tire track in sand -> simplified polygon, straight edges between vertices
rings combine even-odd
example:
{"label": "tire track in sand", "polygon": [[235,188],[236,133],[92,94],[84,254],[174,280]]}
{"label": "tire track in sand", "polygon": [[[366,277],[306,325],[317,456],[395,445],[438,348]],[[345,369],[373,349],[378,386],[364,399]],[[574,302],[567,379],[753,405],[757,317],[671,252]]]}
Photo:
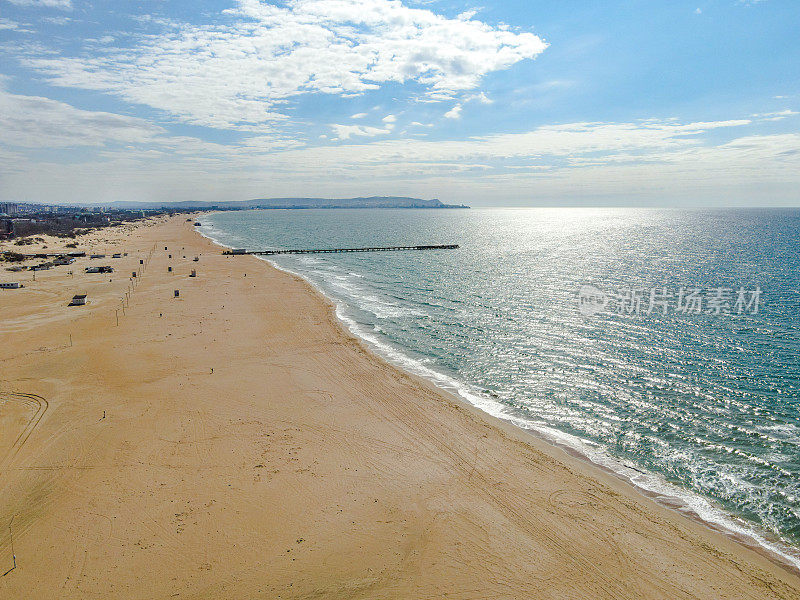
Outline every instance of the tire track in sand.
{"label": "tire track in sand", "polygon": [[24,426],[15,440],[0,462],[0,474],[2,474],[7,467],[18,454],[32,433],[43,417],[46,411],[50,407],[48,401],[39,395],[19,392],[12,392],[3,394],[7,399],[16,400],[30,405],[35,408],[35,412],[28,422]]}

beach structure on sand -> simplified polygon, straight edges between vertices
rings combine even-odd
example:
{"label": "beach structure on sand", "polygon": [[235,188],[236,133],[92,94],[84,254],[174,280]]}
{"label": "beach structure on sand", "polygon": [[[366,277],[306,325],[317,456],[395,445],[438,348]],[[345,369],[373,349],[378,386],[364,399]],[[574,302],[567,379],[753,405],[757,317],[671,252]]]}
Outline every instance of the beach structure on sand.
{"label": "beach structure on sand", "polygon": [[85,273],[111,273],[115,270],[110,266],[100,266],[96,267],[86,267]]}
{"label": "beach structure on sand", "polygon": [[87,294],[77,294],[79,295],[74,295],[70,302],[67,306],[76,306],[85,305],[87,298]]}
{"label": "beach structure on sand", "polygon": [[0,289],[18,289],[24,287],[23,285],[22,285],[18,282],[0,282]]}
{"label": "beach structure on sand", "polygon": [[99,259],[104,258],[107,256],[104,254],[93,254],[88,258],[93,259]]}
{"label": "beach structure on sand", "polygon": [[334,248],[324,249],[298,249],[276,250],[250,251],[243,249],[235,249],[223,251],[223,255],[269,255],[292,254],[344,253],[347,252],[369,252],[392,251],[412,251],[454,249],[458,249],[460,245],[454,244],[442,244],[440,245],[393,246],[385,247]]}

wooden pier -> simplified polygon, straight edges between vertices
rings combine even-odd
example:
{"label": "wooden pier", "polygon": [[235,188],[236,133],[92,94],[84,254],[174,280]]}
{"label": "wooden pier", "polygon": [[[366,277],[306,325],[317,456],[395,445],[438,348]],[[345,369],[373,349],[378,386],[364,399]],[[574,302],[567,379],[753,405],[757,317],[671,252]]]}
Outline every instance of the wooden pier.
{"label": "wooden pier", "polygon": [[242,249],[225,250],[222,254],[229,255],[271,255],[294,254],[311,254],[334,253],[357,252],[411,251],[458,249],[460,245],[454,244],[444,244],[440,245],[395,246],[385,247],[336,248],[324,249],[298,249],[276,250],[249,251]]}

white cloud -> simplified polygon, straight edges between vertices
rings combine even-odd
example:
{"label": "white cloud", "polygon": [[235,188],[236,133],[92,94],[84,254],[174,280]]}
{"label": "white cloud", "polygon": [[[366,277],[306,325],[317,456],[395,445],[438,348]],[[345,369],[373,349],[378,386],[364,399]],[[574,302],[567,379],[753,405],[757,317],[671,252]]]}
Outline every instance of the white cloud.
{"label": "white cloud", "polygon": [[80,110],[68,104],[41,97],[10,94],[4,90],[0,79],[0,142],[13,146],[36,148],[100,146],[109,143],[139,143],[152,141],[154,136],[162,133],[163,129],[142,119],[109,113]]}
{"label": "white cloud", "polygon": [[461,116],[462,108],[463,108],[461,104],[456,104],[453,108],[444,114],[444,117],[450,119],[459,119]]}
{"label": "white cloud", "polygon": [[51,24],[60,25],[66,25],[74,21],[73,19],[63,16],[51,16],[49,17],[45,17],[41,20]]}
{"label": "white cloud", "polygon": [[331,124],[330,126],[336,134],[336,138],[340,140],[346,140],[354,136],[359,137],[376,137],[374,136],[389,134],[393,129],[392,125],[385,128],[381,128],[356,125],[349,125]]}
{"label": "white cloud", "polygon": [[467,96],[464,100],[466,102],[472,101],[476,101],[482,104],[492,104],[494,101],[487,96],[484,91],[479,93],[480,94],[475,94]]}
{"label": "white cloud", "polygon": [[395,115],[390,114],[386,116],[381,120],[385,123],[395,123],[397,119]]}
{"label": "white cloud", "polygon": [[16,30],[19,28],[19,24],[17,22],[4,18],[0,18],[0,30]]}
{"label": "white cloud", "polygon": [[762,120],[771,121],[778,121],[783,119],[787,117],[794,116],[800,114],[800,113],[787,109],[786,110],[773,112],[760,113],[752,114],[751,116],[758,119]]}
{"label": "white cloud", "polygon": [[72,4],[71,0],[6,0],[9,2],[18,6],[33,7],[38,7],[53,8],[65,10],[72,10]]}
{"label": "white cloud", "polygon": [[361,112],[363,113],[358,113],[351,115],[350,119],[361,119],[367,116],[369,114]]}
{"label": "white cloud", "polygon": [[290,98],[307,93],[323,93],[347,96],[379,88],[382,84],[414,82],[425,87],[427,97],[439,100],[476,87],[485,75],[541,54],[548,45],[531,32],[515,33],[474,20],[450,19],[425,9],[407,7],[398,0],[291,0],[279,6],[252,0],[240,0],[237,8],[226,11],[226,23],[201,27],[188,24],[173,24],[160,34],[140,38],[138,46],[130,49],[110,48],[92,56],[56,57],[45,52],[37,57],[22,57],[25,64],[44,73],[54,85],[106,91],[129,101],[162,110],[186,122],[220,128],[251,129],[285,119],[279,108]]}
{"label": "white cloud", "polygon": [[[0,171],[5,194],[56,195],[63,200],[92,198],[177,200],[257,197],[267,189],[274,195],[311,195],[322,186],[332,195],[370,195],[376,191],[467,200],[558,198],[571,202],[587,196],[664,201],[680,197],[695,203],[700,196],[753,205],[763,197],[774,203],[796,203],[796,191],[800,185],[800,134],[754,135],[748,120],[689,123],[654,121],[623,123],[577,123],[540,127],[528,132],[437,142],[414,139],[384,140],[259,152],[243,145],[223,146],[189,138],[165,138],[157,144],[138,149],[111,147],[98,159],[79,164],[27,164],[13,158],[13,173]],[[35,176],[46,169],[47,178]],[[379,136],[387,132],[365,131]],[[729,141],[718,141],[724,135]]]}
{"label": "white cloud", "polygon": [[255,149],[263,152],[267,151],[282,150],[301,147],[304,145],[301,141],[284,136],[272,135],[259,135],[246,138],[239,144],[246,149]]}

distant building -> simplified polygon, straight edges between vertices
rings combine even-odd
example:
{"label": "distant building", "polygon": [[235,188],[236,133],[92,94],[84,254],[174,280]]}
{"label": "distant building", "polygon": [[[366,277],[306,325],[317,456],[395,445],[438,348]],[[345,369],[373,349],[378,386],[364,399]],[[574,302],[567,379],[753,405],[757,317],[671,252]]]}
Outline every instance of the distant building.
{"label": "distant building", "polygon": [[0,203],[0,213],[5,213],[10,216],[16,215],[19,211],[19,205],[15,203]]}
{"label": "distant building", "polygon": [[0,289],[18,289],[25,286],[23,286],[17,282],[0,282]]}
{"label": "distant building", "polygon": [[81,294],[79,295],[75,295],[67,306],[71,306],[86,305],[87,294]]}

